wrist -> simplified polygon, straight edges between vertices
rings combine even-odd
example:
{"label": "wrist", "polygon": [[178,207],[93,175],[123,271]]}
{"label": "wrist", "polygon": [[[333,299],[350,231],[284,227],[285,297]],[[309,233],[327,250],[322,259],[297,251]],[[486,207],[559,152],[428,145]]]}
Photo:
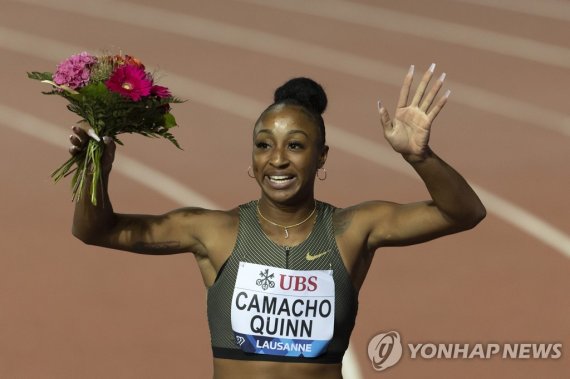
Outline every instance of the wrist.
{"label": "wrist", "polygon": [[421,153],[417,154],[402,154],[403,157],[408,163],[413,164],[421,163],[423,162],[430,157],[433,156],[433,151],[428,147],[430,146],[426,146]]}

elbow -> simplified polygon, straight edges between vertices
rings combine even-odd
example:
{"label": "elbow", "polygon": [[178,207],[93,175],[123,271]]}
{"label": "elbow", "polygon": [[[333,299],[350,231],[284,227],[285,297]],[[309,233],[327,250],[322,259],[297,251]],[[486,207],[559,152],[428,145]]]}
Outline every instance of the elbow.
{"label": "elbow", "polygon": [[474,218],[475,222],[473,226],[475,226],[478,224],[486,217],[487,213],[485,206],[480,202],[479,201],[479,205],[474,213]]}
{"label": "elbow", "polygon": [[76,238],[82,242],[87,245],[97,245],[95,238],[91,235],[80,230],[78,228],[72,227],[72,235]]}
{"label": "elbow", "polygon": [[468,215],[463,219],[462,228],[464,230],[468,230],[473,228],[476,226],[486,217],[487,213],[486,209],[483,204],[481,204],[470,211]]}

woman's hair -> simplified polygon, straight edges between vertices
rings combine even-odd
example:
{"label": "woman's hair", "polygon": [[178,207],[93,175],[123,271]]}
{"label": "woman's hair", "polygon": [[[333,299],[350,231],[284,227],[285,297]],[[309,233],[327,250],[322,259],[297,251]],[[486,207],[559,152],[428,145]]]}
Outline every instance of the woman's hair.
{"label": "woman's hair", "polygon": [[321,85],[311,79],[303,77],[300,77],[291,79],[275,90],[274,96],[274,103],[269,106],[260,116],[257,122],[262,119],[265,115],[273,110],[277,107],[283,105],[294,105],[300,107],[305,114],[314,121],[319,131],[320,137],[319,146],[323,147],[325,144],[325,126],[322,116],[327,106],[328,101],[326,94]]}

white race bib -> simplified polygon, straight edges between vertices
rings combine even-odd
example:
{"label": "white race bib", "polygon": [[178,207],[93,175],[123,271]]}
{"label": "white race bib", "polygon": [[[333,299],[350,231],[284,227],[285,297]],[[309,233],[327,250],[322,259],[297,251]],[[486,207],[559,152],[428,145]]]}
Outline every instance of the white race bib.
{"label": "white race bib", "polygon": [[238,344],[243,351],[251,353],[290,356],[317,357],[324,352],[333,335],[334,329],[335,301],[335,290],[332,270],[322,270],[304,271],[284,269],[244,262],[240,262],[232,300],[231,315],[232,328]]}

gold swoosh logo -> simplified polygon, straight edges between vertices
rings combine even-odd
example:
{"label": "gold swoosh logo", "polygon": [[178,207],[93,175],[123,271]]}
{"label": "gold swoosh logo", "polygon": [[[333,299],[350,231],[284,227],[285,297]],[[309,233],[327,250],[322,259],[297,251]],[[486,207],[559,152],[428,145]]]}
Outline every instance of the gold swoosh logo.
{"label": "gold swoosh logo", "polygon": [[308,261],[312,261],[317,259],[327,254],[330,251],[326,251],[321,253],[312,255],[311,254],[310,252],[307,252],[306,256],[306,260]]}

